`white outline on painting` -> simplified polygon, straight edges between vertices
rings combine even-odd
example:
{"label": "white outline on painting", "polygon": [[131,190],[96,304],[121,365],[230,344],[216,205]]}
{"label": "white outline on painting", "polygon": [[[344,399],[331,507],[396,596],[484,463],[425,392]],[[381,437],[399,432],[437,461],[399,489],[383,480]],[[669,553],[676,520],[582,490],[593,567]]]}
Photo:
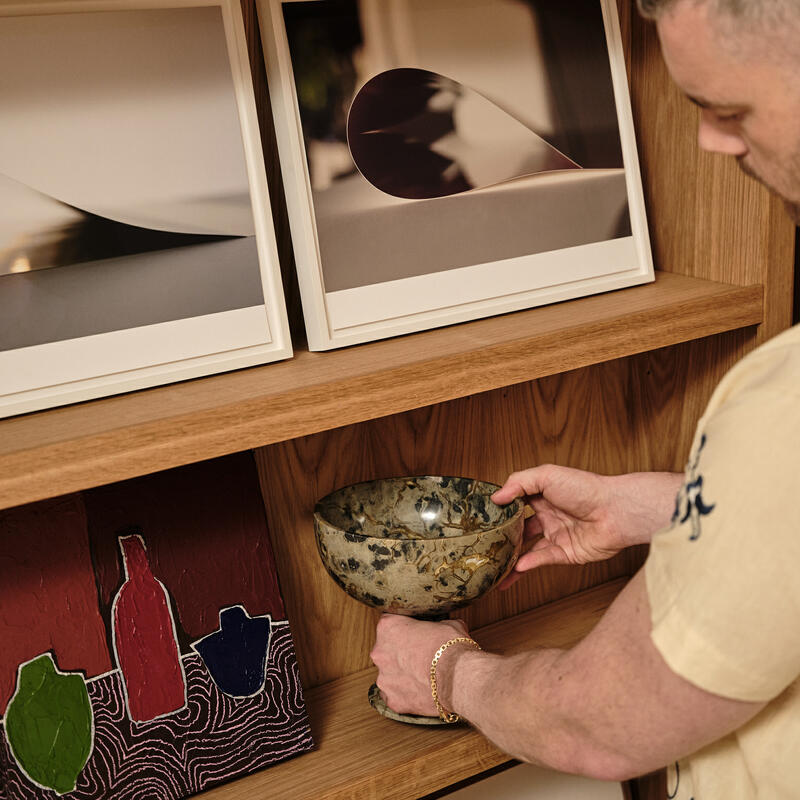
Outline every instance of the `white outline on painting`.
{"label": "white outline on painting", "polygon": [[[397,279],[392,289],[399,299],[384,317],[364,314],[364,308],[375,300],[369,295],[345,294],[359,289],[326,292],[322,267],[316,217],[291,56],[282,11],[286,5],[310,0],[256,0],[285,192],[309,347],[313,351],[327,350],[516,311],[652,282],[655,278],[617,8],[613,0],[596,0],[601,10],[623,160],[629,215],[636,256],[635,265],[596,264],[596,274],[571,282],[559,281],[558,260],[538,259],[540,265],[544,262],[551,279],[542,288],[525,288],[506,295],[501,302],[492,294],[495,270],[502,260],[473,265],[478,289],[482,282],[484,296],[462,298],[455,304],[440,290],[441,272]],[[421,297],[429,300],[423,309],[414,303]],[[533,264],[523,264],[523,273],[529,274]],[[434,305],[428,298],[436,297],[441,301]],[[368,284],[366,288],[372,289],[380,284]]]}

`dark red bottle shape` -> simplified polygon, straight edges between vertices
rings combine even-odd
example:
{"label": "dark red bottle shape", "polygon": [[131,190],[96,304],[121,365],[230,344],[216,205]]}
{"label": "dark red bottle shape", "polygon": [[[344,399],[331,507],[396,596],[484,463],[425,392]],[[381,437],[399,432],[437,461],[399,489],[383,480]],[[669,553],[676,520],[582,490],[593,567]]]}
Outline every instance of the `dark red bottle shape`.
{"label": "dark red bottle shape", "polygon": [[173,713],[186,706],[186,683],[177,643],[167,590],[152,574],[143,539],[138,534],[119,538],[122,550],[126,579],[115,598],[112,609],[113,631],[115,654],[125,687],[128,712],[131,721],[144,722]]}

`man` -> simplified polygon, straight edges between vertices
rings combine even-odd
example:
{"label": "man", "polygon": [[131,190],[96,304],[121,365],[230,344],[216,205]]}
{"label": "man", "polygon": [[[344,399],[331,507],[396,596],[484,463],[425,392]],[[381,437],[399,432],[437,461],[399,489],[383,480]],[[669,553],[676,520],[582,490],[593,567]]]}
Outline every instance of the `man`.
{"label": "man", "polygon": [[[493,499],[502,504],[524,495],[537,513],[527,523],[526,536],[538,539],[517,564],[518,573],[549,563],[583,563],[608,557],[629,544],[652,541],[647,563],[620,594],[593,632],[571,651],[539,650],[507,658],[479,651],[463,640],[447,647],[436,662],[439,704],[473,724],[500,748],[522,760],[603,779],[624,780],[671,764],[670,798],[786,798],[800,796],[800,683],[800,511],[797,462],[800,440],[800,330],[793,327],[745,358],[721,382],[700,422],[685,476],[659,473],[606,477],[555,466],[541,466],[511,475]],[[782,196],[795,220],[800,214],[800,0],[641,0],[643,13],[655,19],[666,63],[676,83],[701,110],[699,146],[736,157],[742,168]],[[379,669],[378,684],[391,707],[401,712],[437,714],[428,679],[433,656],[445,641],[468,635],[461,621],[432,623],[384,614],[372,656]]]}

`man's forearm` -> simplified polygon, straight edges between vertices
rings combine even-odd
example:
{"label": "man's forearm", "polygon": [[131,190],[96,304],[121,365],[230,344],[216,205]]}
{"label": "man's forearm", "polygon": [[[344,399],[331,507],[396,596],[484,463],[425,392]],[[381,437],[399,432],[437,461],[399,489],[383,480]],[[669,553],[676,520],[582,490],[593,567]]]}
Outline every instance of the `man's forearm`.
{"label": "man's forearm", "polygon": [[654,534],[668,525],[675,508],[675,499],[684,477],[682,473],[660,472],[647,472],[604,477],[610,489],[611,499],[609,513],[619,519],[625,519],[625,524],[621,527],[626,533],[625,546],[649,543]]}
{"label": "man's forearm", "polygon": [[641,570],[627,585],[591,633],[571,650],[543,649],[512,656],[497,656],[459,647],[440,664],[439,689],[444,706],[467,719],[501,749],[522,760],[605,780],[621,780],[649,772],[695,751],[741,726],[765,705],[724,698],[699,689],[671,671],[650,639],[650,610]]}
{"label": "man's forearm", "polygon": [[521,760],[564,771],[602,779],[616,779],[630,771],[630,765],[596,734],[606,726],[586,722],[597,715],[587,713],[586,688],[575,681],[569,661],[569,651],[544,649],[513,656],[500,656],[461,649],[446,661],[439,677],[444,705],[467,719],[500,749]]}

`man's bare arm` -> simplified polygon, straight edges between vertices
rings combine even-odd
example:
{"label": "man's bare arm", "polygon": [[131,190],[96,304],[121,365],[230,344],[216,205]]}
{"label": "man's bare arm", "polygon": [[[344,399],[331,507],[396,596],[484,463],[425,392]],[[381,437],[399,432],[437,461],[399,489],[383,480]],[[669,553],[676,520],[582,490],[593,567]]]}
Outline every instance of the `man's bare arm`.
{"label": "man's bare arm", "polygon": [[444,690],[445,701],[503,749],[524,760],[607,780],[622,780],[657,769],[716,740],[741,726],[765,705],[734,700],[705,692],[672,672],[650,639],[650,615],[643,570],[631,580],[594,631],[571,651],[543,650],[508,658],[461,651],[451,660]]}
{"label": "man's bare arm", "polygon": [[606,476],[561,466],[546,464],[511,474],[492,498],[496,502],[503,505],[520,496],[537,512],[526,521],[525,536],[534,544],[518,561],[515,572],[505,583],[506,587],[519,577],[518,573],[547,564],[582,564],[608,558],[630,545],[648,543],[656,532],[668,524],[675,507],[675,498],[683,478],[682,474],[659,472]]}
{"label": "man's bare arm", "polygon": [[[509,657],[486,654],[459,645],[447,649],[438,666],[438,684],[444,706],[468,720],[501,749],[522,760],[606,780],[623,780],[652,771],[695,751],[741,726],[761,710],[764,704],[727,699],[698,688],[672,672],[650,640],[650,611],[642,570],[629,583],[591,634],[571,651],[543,649]],[[393,709],[434,714],[426,679],[426,666],[442,639],[443,624],[455,628],[455,621],[438,625],[384,615],[372,657],[381,669],[378,682]],[[394,652],[402,652],[403,664],[395,660]],[[455,634],[444,628],[444,639]]]}

